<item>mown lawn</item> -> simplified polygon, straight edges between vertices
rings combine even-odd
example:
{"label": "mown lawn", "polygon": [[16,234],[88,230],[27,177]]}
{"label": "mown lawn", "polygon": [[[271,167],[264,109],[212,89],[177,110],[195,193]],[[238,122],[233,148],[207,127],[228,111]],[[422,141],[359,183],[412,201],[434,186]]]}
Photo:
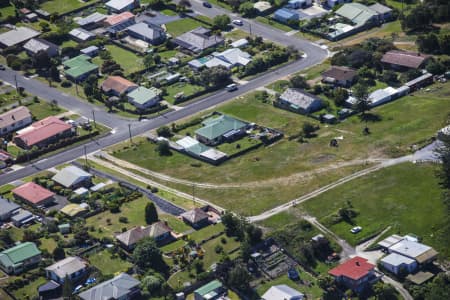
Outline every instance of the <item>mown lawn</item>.
{"label": "mown lawn", "polygon": [[[412,233],[421,237],[424,243],[434,246],[444,257],[448,257],[450,253],[447,245],[443,245],[437,233],[443,223],[446,211],[441,199],[441,191],[438,185],[438,180],[435,175],[439,166],[428,164],[420,164],[405,163],[384,169],[354,180],[324,193],[306,202],[300,206],[300,210],[304,210],[316,217],[338,235],[354,245],[359,241],[385,229],[388,225],[393,227],[392,233],[406,234]],[[348,200],[359,214],[354,220],[354,224],[362,226],[363,230],[356,235],[349,232],[354,225],[344,222],[332,224],[332,215],[336,213],[338,209],[345,206]]]}
{"label": "mown lawn", "polygon": [[129,262],[123,260],[118,257],[113,257],[111,253],[107,250],[103,250],[89,256],[88,259],[91,265],[95,267],[100,270],[103,275],[115,275],[116,273],[125,272],[133,265]]}
{"label": "mown lawn", "polygon": [[98,2],[98,0],[78,1],[80,0],[48,0],[40,4],[40,8],[50,13],[59,13],[59,14],[74,10],[75,9],[85,6],[94,2]]}
{"label": "mown lawn", "polygon": [[[142,62],[142,58],[138,56],[132,52],[119,47],[115,45],[106,45],[106,49],[110,52],[112,59],[119,64],[122,68],[125,74],[129,74],[143,69],[144,67]],[[103,61],[98,55],[91,61],[101,67]]]}
{"label": "mown lawn", "polygon": [[201,86],[191,84],[184,82],[178,82],[168,86],[166,87],[167,95],[164,96],[164,100],[168,102],[174,104],[175,100],[174,96],[179,93],[183,92],[183,96],[187,97],[196,93],[197,92],[202,91],[204,88]]}
{"label": "mown lawn", "polygon": [[190,18],[184,18],[179,20],[178,20],[168,23],[165,25],[167,30],[171,35],[175,37],[180,35],[186,32],[194,29],[200,26],[207,27],[207,25],[194,19]]}
{"label": "mown lawn", "polygon": [[261,23],[268,25],[280,30],[288,32],[295,30],[289,26],[276,21],[276,20],[271,19],[271,17],[270,16],[266,17],[259,16],[255,18],[255,19]]}
{"label": "mown lawn", "polygon": [[38,103],[32,102],[31,104],[27,105],[27,106],[31,113],[36,119],[36,120],[40,120],[49,116],[60,114],[66,111],[66,110],[58,106],[53,106],[47,102],[42,100]]}

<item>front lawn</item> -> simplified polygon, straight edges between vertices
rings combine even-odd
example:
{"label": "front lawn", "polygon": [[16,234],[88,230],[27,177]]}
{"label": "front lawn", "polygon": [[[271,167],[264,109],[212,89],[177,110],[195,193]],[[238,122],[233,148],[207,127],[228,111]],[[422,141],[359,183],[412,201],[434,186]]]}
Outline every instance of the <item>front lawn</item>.
{"label": "front lawn", "polygon": [[270,16],[266,17],[259,16],[255,18],[258,22],[268,25],[280,30],[288,32],[295,30],[293,28],[287,25],[281,23],[275,20],[271,19],[271,17]]}
{"label": "front lawn", "polygon": [[164,96],[164,100],[172,104],[174,104],[175,100],[174,96],[182,92],[185,98],[205,89],[202,86],[190,84],[191,83],[182,82],[178,82],[173,84],[166,87],[167,95]]}
{"label": "front lawn", "polygon": [[184,33],[194,29],[201,26],[205,27],[209,27],[207,25],[197,20],[190,18],[184,18],[165,24],[167,31],[174,37],[176,37]]}
{"label": "front lawn", "polygon": [[[144,67],[142,62],[142,58],[138,56],[132,52],[119,47],[115,45],[106,45],[106,49],[110,52],[112,59],[116,62],[122,67],[125,74],[130,74],[141,70],[145,68]],[[103,60],[98,56],[91,61],[101,67]]]}
{"label": "front lawn", "polygon": [[[424,243],[435,247],[444,257],[448,257],[450,253],[448,245],[444,245],[436,231],[440,229],[443,223],[446,211],[441,199],[441,191],[438,185],[438,180],[435,176],[438,166],[427,164],[420,164],[404,163],[392,167],[386,168],[349,182],[324,193],[302,204],[300,209],[306,211],[317,218],[339,236],[354,245],[360,241],[383,230],[388,226],[393,226],[392,233],[405,234],[411,233],[420,236]],[[338,210],[346,205],[348,200],[359,214],[353,221],[355,225],[344,222],[333,224],[332,217]],[[362,226],[362,231],[357,234],[350,233],[350,229],[356,225]]]}
{"label": "front lawn", "polygon": [[58,106],[51,105],[51,104],[45,101],[41,100],[40,101],[39,103],[33,102],[27,105],[27,106],[31,113],[36,119],[36,120],[40,120],[50,116],[52,116],[60,114],[66,111],[66,110]]}
{"label": "front lawn", "polygon": [[107,250],[103,250],[89,256],[88,259],[90,264],[98,269],[104,275],[114,275],[121,272],[127,272],[130,267],[132,267],[131,263],[123,260],[116,256],[114,256]]}

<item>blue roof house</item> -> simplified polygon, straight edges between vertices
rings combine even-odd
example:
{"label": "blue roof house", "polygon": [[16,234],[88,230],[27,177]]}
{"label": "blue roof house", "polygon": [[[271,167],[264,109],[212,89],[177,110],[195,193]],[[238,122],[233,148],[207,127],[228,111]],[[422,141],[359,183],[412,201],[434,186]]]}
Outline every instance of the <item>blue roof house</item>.
{"label": "blue roof house", "polygon": [[289,0],[287,6],[286,4],[286,8],[296,9],[305,8],[306,8],[312,5],[312,0]]}
{"label": "blue roof house", "polygon": [[285,8],[281,8],[274,12],[273,19],[277,20],[279,22],[287,24],[290,22],[294,22],[299,20],[299,14],[294,10],[289,9]]}

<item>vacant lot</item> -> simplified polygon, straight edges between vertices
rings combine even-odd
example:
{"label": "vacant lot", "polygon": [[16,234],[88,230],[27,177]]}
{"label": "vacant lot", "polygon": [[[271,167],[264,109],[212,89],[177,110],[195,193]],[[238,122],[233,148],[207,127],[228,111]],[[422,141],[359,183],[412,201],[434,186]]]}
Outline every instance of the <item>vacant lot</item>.
{"label": "vacant lot", "polygon": [[[112,59],[120,65],[124,71],[125,74],[129,74],[143,69],[144,67],[142,62],[142,58],[138,57],[137,55],[130,51],[126,50],[114,45],[106,45],[106,49],[110,52]],[[103,60],[98,56],[93,59],[93,63],[102,66]]]}
{"label": "vacant lot", "polygon": [[85,6],[94,2],[98,2],[98,0],[78,1],[80,0],[48,0],[39,5],[42,9],[50,13],[59,13],[59,14],[71,11],[78,8]]}
{"label": "vacant lot", "polygon": [[[436,233],[440,228],[446,211],[440,197],[441,193],[435,174],[438,166],[426,164],[415,165],[411,163],[406,163],[384,169],[355,180],[320,195],[302,204],[300,208],[315,216],[337,234],[354,245],[363,239],[381,231],[389,225],[393,227],[392,233],[406,234],[411,233],[419,235],[425,243],[434,246],[445,256],[449,255],[448,245],[442,244]],[[332,216],[341,208],[346,206],[348,200],[354,208],[360,214],[352,221],[363,228],[361,233],[354,235],[349,231],[354,225],[344,222],[332,224]]]}

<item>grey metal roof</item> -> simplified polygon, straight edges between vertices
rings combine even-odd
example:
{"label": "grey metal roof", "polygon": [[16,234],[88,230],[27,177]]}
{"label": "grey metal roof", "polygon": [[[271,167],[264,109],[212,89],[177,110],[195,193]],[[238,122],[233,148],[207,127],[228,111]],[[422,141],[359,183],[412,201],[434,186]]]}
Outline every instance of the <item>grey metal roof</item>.
{"label": "grey metal roof", "polygon": [[319,98],[315,96],[305,92],[299,89],[292,88],[288,88],[280,97],[281,100],[288,102],[301,108],[306,110],[315,102],[320,100]]}
{"label": "grey metal roof", "polygon": [[393,253],[388,255],[381,260],[381,262],[389,264],[393,266],[399,266],[403,264],[407,264],[407,265],[411,264],[415,262],[413,259],[407,257],[396,253]]}
{"label": "grey metal roof", "polygon": [[17,204],[7,199],[0,197],[0,215],[7,214],[16,210],[20,208],[21,207]]}
{"label": "grey metal roof", "polygon": [[37,53],[40,51],[46,51],[51,48],[58,50],[58,46],[52,43],[42,39],[36,38],[31,38],[23,47],[24,49],[33,53]]}
{"label": "grey metal roof", "polygon": [[85,26],[90,24],[97,23],[101,22],[107,18],[107,15],[102,14],[98,12],[96,12],[92,14],[76,21],[77,24],[81,26]]}
{"label": "grey metal roof", "polygon": [[205,49],[215,46],[223,42],[225,40],[221,37],[216,35],[210,35],[210,30],[203,27],[199,27],[183,34],[174,39],[173,42],[184,48],[188,49],[194,52],[200,52]]}
{"label": "grey metal roof", "polygon": [[60,278],[64,278],[67,275],[71,275],[84,269],[87,267],[87,263],[85,261],[78,257],[68,257],[64,259],[59,261],[52,265],[48,266],[45,270],[53,272]]}
{"label": "grey metal roof", "polygon": [[37,31],[33,29],[26,27],[16,27],[16,28],[4,33],[0,34],[0,43],[8,47],[16,45],[26,41],[32,38],[36,37],[40,35],[40,32]]}
{"label": "grey metal roof", "polygon": [[153,40],[157,39],[164,35],[164,31],[160,26],[146,22],[142,22],[131,25],[127,29],[127,31],[130,32],[135,33],[148,39]]}
{"label": "grey metal roof", "polygon": [[79,294],[79,297],[84,300],[94,300],[117,299],[123,297],[129,293],[131,289],[138,287],[141,283],[136,279],[125,273],[122,273],[110,280],[104,282],[86,291]]}
{"label": "grey metal roof", "polygon": [[33,214],[31,212],[22,209],[18,214],[14,215],[11,219],[13,222],[20,222],[32,217],[33,217]]}
{"label": "grey metal roof", "polygon": [[68,166],[63,169],[56,174],[56,175],[52,177],[52,180],[64,186],[65,187],[69,187],[75,184],[84,179],[92,177],[92,175],[79,168],[75,166]]}

